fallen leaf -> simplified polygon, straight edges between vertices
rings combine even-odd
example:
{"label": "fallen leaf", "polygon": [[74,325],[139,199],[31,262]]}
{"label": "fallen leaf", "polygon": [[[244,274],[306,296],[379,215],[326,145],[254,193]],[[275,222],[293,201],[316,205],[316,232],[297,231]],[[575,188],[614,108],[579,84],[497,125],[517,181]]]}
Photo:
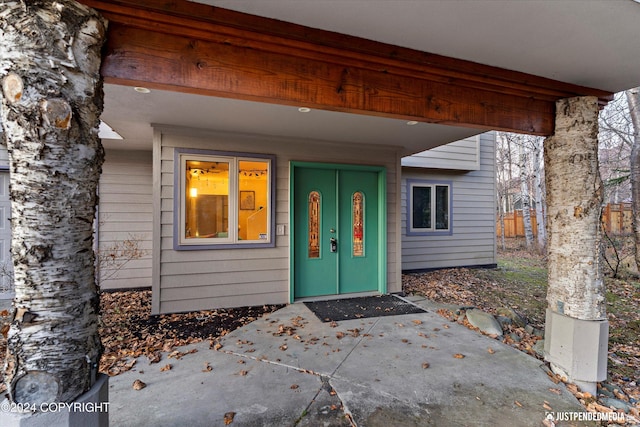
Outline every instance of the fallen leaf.
{"label": "fallen leaf", "polygon": [[161,353],[159,352],[153,352],[147,356],[149,361],[149,364],[158,363],[161,359]]}
{"label": "fallen leaf", "polygon": [[490,347],[488,347],[487,352],[490,354],[494,354],[495,352],[495,350]]}
{"label": "fallen leaf", "polygon": [[422,368],[424,369],[428,369],[430,366],[430,364],[426,362],[423,362],[422,364]]}
{"label": "fallen leaf", "polygon": [[549,392],[550,391],[553,393],[557,395],[561,395],[561,390],[556,388],[549,388]]}
{"label": "fallen leaf", "polygon": [[329,325],[329,326],[333,328],[338,327],[338,326],[337,322],[333,321],[331,321]]}
{"label": "fallen leaf", "polygon": [[417,319],[416,319],[412,321],[414,324],[418,325],[422,324],[422,321]]}
{"label": "fallen leaf", "polygon": [[136,379],[133,383],[133,389],[136,390],[140,390],[146,387],[146,383],[145,383],[138,379]]}
{"label": "fallen leaf", "polygon": [[282,344],[279,348],[281,351],[286,351],[288,347],[286,344]]}
{"label": "fallen leaf", "polygon": [[336,334],[336,338],[338,339],[342,339],[344,337],[344,333],[340,331],[339,330]]}
{"label": "fallen leaf", "polygon": [[160,368],[161,373],[162,372],[166,371],[171,370],[172,366],[171,364],[168,364]]}
{"label": "fallen leaf", "polygon": [[461,359],[465,358],[465,356],[463,354],[457,353],[453,355],[454,358]]}
{"label": "fallen leaf", "polygon": [[231,424],[233,421],[236,414],[235,412],[228,412],[224,414],[224,424],[227,425]]}
{"label": "fallen leaf", "polygon": [[543,403],[543,408],[547,410],[547,411],[551,411],[553,410],[551,406],[545,401],[544,405]]}
{"label": "fallen leaf", "polygon": [[516,400],[516,401],[513,402],[519,407],[523,407],[523,406],[520,402]]}
{"label": "fallen leaf", "polygon": [[213,344],[213,349],[217,351],[218,350],[219,350],[224,346],[219,342],[215,342],[214,346]]}
{"label": "fallen leaf", "polygon": [[295,384],[294,384],[290,386],[290,389],[294,390],[299,388],[299,385]]}
{"label": "fallen leaf", "polygon": [[248,373],[248,371],[246,370],[242,370],[238,372],[238,375],[242,376],[246,376]]}
{"label": "fallen leaf", "polygon": [[203,368],[202,372],[208,372],[212,371],[212,367],[210,366],[209,362],[204,362],[204,370]]}

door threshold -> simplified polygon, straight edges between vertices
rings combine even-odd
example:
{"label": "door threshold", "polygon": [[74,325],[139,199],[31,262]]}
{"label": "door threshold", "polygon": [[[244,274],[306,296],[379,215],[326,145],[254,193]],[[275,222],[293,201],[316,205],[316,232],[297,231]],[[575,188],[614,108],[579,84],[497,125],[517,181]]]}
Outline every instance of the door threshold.
{"label": "door threshold", "polygon": [[311,302],[332,300],[353,298],[371,296],[377,296],[382,294],[377,291],[370,291],[368,292],[349,293],[343,294],[335,294],[318,296],[312,297],[308,297],[298,298],[294,299],[294,303],[298,303]]}

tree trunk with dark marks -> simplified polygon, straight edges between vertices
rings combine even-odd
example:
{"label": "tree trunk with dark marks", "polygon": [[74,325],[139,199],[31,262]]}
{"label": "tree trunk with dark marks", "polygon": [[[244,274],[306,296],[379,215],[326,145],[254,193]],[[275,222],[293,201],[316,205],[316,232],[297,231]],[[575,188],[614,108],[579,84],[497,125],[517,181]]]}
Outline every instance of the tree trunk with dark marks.
{"label": "tree trunk with dark marks", "polygon": [[548,217],[548,273],[549,285],[547,297],[549,309],[572,318],[586,320],[606,320],[605,293],[600,258],[601,232],[601,207],[603,196],[603,188],[598,165],[598,100],[594,97],[563,99],[557,103],[556,133],[545,141],[544,154]]}
{"label": "tree trunk with dark marks", "polygon": [[93,223],[97,201],[96,191],[104,155],[98,136],[99,117],[102,111],[102,83],[100,75],[100,50],[105,38],[106,22],[94,11],[73,1],[0,1],[0,43],[1,121],[10,158],[10,195],[12,203],[12,255],[15,268],[15,285],[14,316],[8,335],[8,353],[4,372],[6,385],[14,402],[24,403],[69,402],[90,388],[97,373],[97,366],[102,349],[98,333],[98,295],[94,276]]}
{"label": "tree trunk with dark marks", "polygon": [[637,268],[640,272],[640,87],[626,91],[626,94],[633,126],[633,139],[631,148],[630,163],[630,175],[632,198],[633,229],[635,241],[635,260]]}

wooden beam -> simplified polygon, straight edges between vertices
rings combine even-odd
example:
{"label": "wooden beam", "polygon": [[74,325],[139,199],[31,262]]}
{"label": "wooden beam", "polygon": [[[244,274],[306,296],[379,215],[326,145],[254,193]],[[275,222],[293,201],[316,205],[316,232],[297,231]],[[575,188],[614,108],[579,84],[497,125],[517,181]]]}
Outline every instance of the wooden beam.
{"label": "wooden beam", "polygon": [[591,95],[599,97],[603,103],[610,99],[610,93],[525,74],[349,36],[185,1],[121,1],[79,0],[85,4],[99,10],[110,22],[102,72],[107,82],[231,98],[437,123],[545,135],[553,134],[556,100],[569,97]]}

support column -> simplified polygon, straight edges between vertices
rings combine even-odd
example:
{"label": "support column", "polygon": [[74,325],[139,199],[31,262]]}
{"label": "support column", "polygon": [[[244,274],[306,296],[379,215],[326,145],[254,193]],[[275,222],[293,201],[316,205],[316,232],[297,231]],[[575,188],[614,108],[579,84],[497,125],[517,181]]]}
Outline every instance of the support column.
{"label": "support column", "polygon": [[545,359],[550,362],[553,370],[595,396],[597,382],[606,379],[607,371],[608,328],[605,300],[605,291],[600,260],[601,228],[600,222],[603,187],[598,168],[598,100],[594,97],[581,97],[559,100],[556,105],[555,133],[545,141],[544,150],[548,216],[548,303],[545,332]]}

